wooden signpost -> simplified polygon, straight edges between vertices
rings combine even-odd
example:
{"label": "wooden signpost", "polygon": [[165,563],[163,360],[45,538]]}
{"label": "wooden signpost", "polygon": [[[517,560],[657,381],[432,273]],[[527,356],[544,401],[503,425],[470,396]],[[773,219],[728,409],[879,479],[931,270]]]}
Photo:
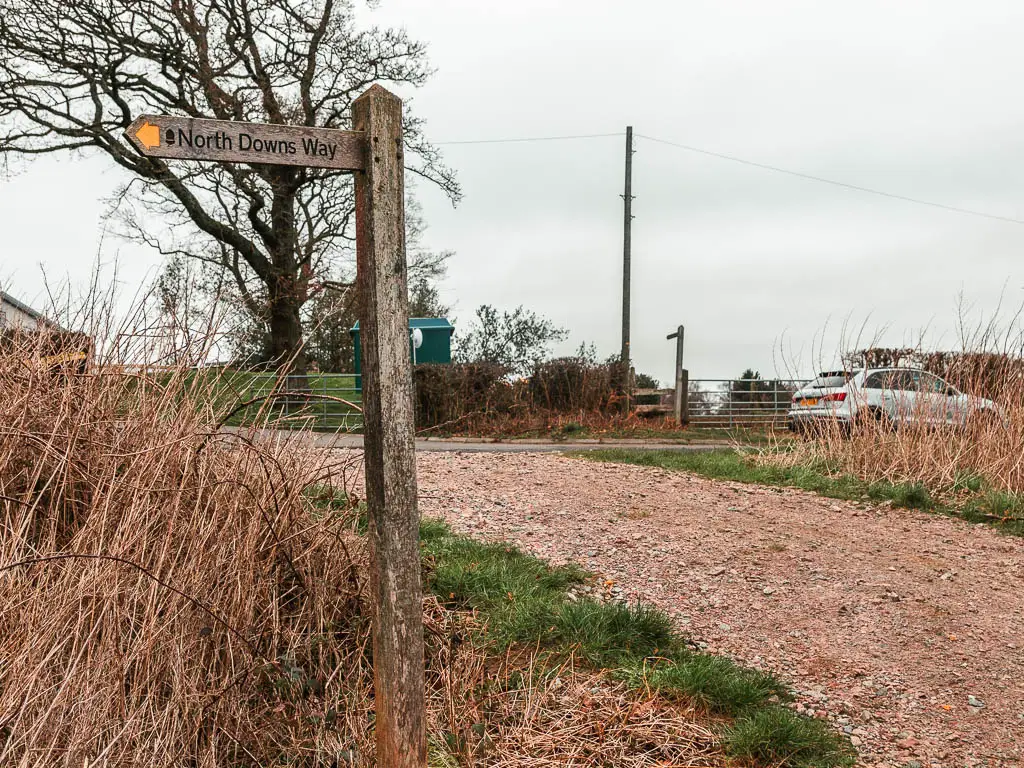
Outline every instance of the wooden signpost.
{"label": "wooden signpost", "polygon": [[141,115],[125,130],[128,139],[143,155],[165,159],[320,167],[354,171],[364,170],[364,138],[359,132],[291,126],[188,118],[162,115]]}
{"label": "wooden signpost", "polygon": [[371,584],[374,600],[373,640],[375,685],[377,764],[378,768],[423,768],[427,764],[422,599],[413,417],[412,374],[409,346],[404,207],[404,159],[401,100],[376,84],[353,102],[353,131],[142,115],[126,131],[126,138],[145,156],[168,159],[294,165],[355,171],[357,255],[357,283],[362,305],[363,401],[365,432],[365,473],[372,561]]}

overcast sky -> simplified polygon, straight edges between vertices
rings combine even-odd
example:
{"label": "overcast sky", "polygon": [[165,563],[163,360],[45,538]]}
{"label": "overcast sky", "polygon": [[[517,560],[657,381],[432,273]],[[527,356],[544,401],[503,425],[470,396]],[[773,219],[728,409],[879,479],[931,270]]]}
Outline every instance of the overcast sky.
{"label": "overcast sky", "polygon": [[[614,133],[635,126],[632,350],[637,369],[670,380],[675,348],[664,336],[682,322],[686,327],[686,362],[692,378],[732,377],[748,366],[769,375],[794,360],[801,375],[831,361],[843,323],[862,324],[890,344],[914,341],[925,327],[931,344],[954,347],[957,301],[961,293],[975,317],[1024,302],[1024,226],[865,194],[710,157],[641,138],[648,136],[904,196],[1024,220],[1024,4],[1017,2],[789,2],[680,2],[383,0],[364,17],[382,25],[401,25],[429,44],[436,75],[411,101],[435,142]],[[439,191],[419,183],[431,246],[456,251],[442,293],[464,322],[482,302],[508,309],[522,303],[572,331],[564,351],[588,340],[605,356],[618,349],[621,299],[623,136],[562,141],[444,145],[446,160],[459,171],[466,198],[454,209]],[[101,202],[122,176],[109,162],[49,158],[0,184],[0,218],[4,225],[0,282],[30,303],[42,297],[41,264],[52,277],[83,281],[97,255],[120,262],[120,276],[129,290],[154,273],[157,256],[100,235]]]}

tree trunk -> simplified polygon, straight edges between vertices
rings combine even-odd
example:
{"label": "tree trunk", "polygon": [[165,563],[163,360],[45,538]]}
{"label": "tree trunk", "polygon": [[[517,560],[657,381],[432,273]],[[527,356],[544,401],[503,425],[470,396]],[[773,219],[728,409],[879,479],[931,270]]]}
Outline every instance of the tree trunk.
{"label": "tree trunk", "polygon": [[272,246],[272,263],[277,276],[269,287],[269,360],[283,374],[304,376],[307,371],[307,361],[302,345],[302,330],[300,310],[306,298],[305,284],[300,285],[295,250],[296,235],[294,210],[296,171],[290,168],[277,168],[271,212]]}
{"label": "tree trunk", "polygon": [[283,275],[269,290],[269,333],[267,353],[268,362],[277,370],[292,375],[305,375],[307,368],[306,354],[302,347],[303,339],[300,311],[302,303],[293,279]]}

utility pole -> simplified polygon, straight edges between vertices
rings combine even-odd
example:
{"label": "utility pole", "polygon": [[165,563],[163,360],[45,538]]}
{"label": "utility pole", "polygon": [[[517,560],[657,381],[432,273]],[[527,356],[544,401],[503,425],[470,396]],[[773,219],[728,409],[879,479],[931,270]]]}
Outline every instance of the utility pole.
{"label": "utility pole", "polygon": [[631,267],[631,238],[632,168],[633,144],[632,126],[627,126],[626,133],[625,163],[624,214],[622,320],[621,362],[622,366],[623,413],[628,415],[630,408],[630,359],[630,289]]}

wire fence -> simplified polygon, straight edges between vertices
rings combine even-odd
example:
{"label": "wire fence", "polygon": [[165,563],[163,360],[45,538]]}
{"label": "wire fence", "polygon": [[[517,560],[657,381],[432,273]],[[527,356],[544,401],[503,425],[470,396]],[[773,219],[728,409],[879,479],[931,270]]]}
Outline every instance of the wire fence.
{"label": "wire fence", "polygon": [[234,372],[216,377],[211,381],[210,390],[225,403],[238,409],[227,423],[234,425],[250,424],[259,419],[261,413],[272,416],[275,427],[283,428],[346,432],[360,431],[363,427],[362,392],[357,386],[359,377],[353,374],[323,374],[291,375],[282,379],[272,373]]}
{"label": "wire fence", "polygon": [[748,427],[775,428],[785,425],[793,394],[806,384],[808,380],[786,379],[690,379],[688,393],[688,412],[690,425],[721,427]]}
{"label": "wire fence", "polygon": [[[363,428],[362,394],[355,374],[315,374],[288,377],[284,381],[269,373],[237,373],[218,379],[217,388],[237,403],[253,400],[253,404],[239,411],[230,419],[232,424],[251,423],[261,407],[272,413],[278,426],[286,428],[310,428],[322,431],[356,432]],[[785,379],[690,379],[688,390],[688,416],[690,425],[719,428],[750,428],[771,429],[785,426],[793,395],[807,380]],[[670,414],[673,407],[674,390],[646,390],[639,409]]]}
{"label": "wire fence", "polygon": [[[785,425],[794,393],[804,385],[807,380],[758,379],[693,379],[689,381],[687,403],[687,420],[691,425],[719,428],[774,429]],[[635,412],[647,416],[667,415],[674,412],[675,391],[671,389],[642,389],[635,392]]]}

